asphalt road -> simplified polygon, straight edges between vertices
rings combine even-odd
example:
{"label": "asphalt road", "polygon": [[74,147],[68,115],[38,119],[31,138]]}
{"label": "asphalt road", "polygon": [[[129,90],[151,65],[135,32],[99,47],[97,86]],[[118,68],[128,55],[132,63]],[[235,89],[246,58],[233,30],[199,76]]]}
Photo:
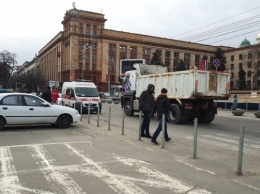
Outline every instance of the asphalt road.
{"label": "asphalt road", "polygon": [[[162,143],[161,135],[157,138],[160,145],[156,146],[146,138],[138,139],[139,119],[138,113],[132,117],[124,117],[124,128],[122,129],[123,112],[119,105],[113,104],[103,104],[103,109],[101,115],[90,114],[90,123],[88,123],[88,115],[84,114],[81,122],[67,129],[60,129],[50,126],[10,127],[0,132],[0,193],[107,193],[186,193],[191,194],[204,193],[246,193],[251,194],[260,193],[260,134],[259,119],[254,116],[252,112],[247,112],[241,117],[234,117],[230,111],[219,110],[219,113],[211,124],[198,125],[197,159],[193,159],[193,142],[194,126],[193,122],[183,125],[168,124],[168,132],[173,141],[165,142],[165,147],[161,148]],[[245,131],[242,176],[237,175],[239,131],[242,123],[245,127]],[[157,121],[152,120],[150,130],[152,134],[158,125]],[[111,107],[110,128],[109,127],[109,107]]]}

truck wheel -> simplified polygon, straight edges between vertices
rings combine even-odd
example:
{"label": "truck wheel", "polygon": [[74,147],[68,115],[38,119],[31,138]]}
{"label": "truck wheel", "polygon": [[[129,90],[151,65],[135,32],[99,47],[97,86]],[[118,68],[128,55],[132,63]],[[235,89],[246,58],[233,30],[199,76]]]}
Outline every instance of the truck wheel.
{"label": "truck wheel", "polygon": [[214,119],[215,118],[215,114],[214,113],[212,114],[207,114],[206,118],[204,122],[205,123],[211,123]]}
{"label": "truck wheel", "polygon": [[126,101],[124,105],[124,111],[127,116],[131,116],[135,113],[134,112],[131,105],[130,101]]}
{"label": "truck wheel", "polygon": [[175,124],[179,123],[180,119],[180,114],[181,116],[180,110],[180,106],[177,104],[171,104],[171,106],[173,109],[173,111],[169,111],[169,113],[167,115],[168,120],[170,123],[174,123]]}
{"label": "truck wheel", "polygon": [[179,104],[173,104],[171,105],[174,111],[169,111],[168,115],[167,116],[169,122],[175,124],[179,124],[186,123],[188,121],[189,115],[184,115],[181,113],[181,109]]}

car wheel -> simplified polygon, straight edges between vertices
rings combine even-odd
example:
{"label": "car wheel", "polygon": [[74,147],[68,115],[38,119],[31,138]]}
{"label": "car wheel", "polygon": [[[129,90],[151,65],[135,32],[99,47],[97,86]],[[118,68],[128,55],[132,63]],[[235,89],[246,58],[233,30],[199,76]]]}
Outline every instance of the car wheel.
{"label": "car wheel", "polygon": [[61,115],[58,119],[57,124],[59,128],[68,128],[70,126],[71,122],[72,122],[70,117],[67,115]]}
{"label": "car wheel", "polygon": [[0,130],[4,129],[5,124],[5,120],[4,119],[0,117]]}

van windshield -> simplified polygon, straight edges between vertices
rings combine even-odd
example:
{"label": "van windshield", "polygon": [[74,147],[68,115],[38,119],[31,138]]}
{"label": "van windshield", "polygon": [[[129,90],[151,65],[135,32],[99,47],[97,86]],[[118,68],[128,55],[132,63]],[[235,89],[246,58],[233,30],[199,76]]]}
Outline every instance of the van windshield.
{"label": "van windshield", "polygon": [[99,97],[99,96],[98,92],[96,88],[84,87],[77,87],[76,86],[75,91],[76,96],[81,97]]}

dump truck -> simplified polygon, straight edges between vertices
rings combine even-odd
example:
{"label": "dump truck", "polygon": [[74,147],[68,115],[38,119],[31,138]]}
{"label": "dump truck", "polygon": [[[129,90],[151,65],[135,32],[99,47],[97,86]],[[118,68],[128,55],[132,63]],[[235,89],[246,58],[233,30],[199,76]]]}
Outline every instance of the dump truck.
{"label": "dump truck", "polygon": [[168,72],[167,67],[155,65],[135,64],[135,70],[127,71],[123,80],[124,92],[121,98],[121,105],[124,111],[127,116],[132,116],[135,112],[139,112],[139,99],[142,92],[147,89],[148,84],[152,84],[155,86],[154,95],[155,99],[159,95],[162,88],[166,88],[168,91],[167,95],[174,111],[169,111],[166,117],[169,122],[175,124],[182,124],[194,119],[194,118],[198,118],[198,122],[203,123],[209,123],[213,121],[217,113],[216,100],[228,100],[231,94],[230,91],[230,72],[226,71],[206,70],[202,70],[194,67],[187,70]]}

